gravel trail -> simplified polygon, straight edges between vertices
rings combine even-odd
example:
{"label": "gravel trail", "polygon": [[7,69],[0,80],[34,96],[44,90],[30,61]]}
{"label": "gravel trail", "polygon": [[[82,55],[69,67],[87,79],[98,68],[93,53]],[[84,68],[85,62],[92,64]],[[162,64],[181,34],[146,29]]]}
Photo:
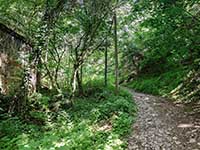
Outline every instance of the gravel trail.
{"label": "gravel trail", "polygon": [[129,144],[128,147],[129,150],[200,150],[200,116],[196,115],[192,115],[186,111],[185,106],[180,104],[175,104],[163,98],[145,94],[139,93],[133,92],[135,91],[130,90],[138,107],[138,116],[133,126],[133,132],[129,138],[128,141]]}

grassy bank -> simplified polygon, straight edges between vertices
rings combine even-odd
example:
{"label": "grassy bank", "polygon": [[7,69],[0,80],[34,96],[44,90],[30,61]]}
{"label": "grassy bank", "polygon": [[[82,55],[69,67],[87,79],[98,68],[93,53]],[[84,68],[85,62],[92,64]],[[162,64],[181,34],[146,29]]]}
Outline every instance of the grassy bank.
{"label": "grassy bank", "polygon": [[149,74],[141,76],[138,77],[129,83],[128,82],[127,86],[136,90],[142,92],[155,95],[165,95],[167,94],[178,86],[183,80],[186,75],[187,71],[188,70],[180,69],[174,69],[158,75],[156,74]]}

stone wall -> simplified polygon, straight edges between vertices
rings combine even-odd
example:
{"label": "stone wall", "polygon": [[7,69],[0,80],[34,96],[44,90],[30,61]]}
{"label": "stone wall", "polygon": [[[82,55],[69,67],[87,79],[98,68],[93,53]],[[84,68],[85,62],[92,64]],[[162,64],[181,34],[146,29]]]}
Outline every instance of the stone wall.
{"label": "stone wall", "polygon": [[27,56],[28,50],[26,50],[26,45],[21,42],[10,35],[2,31],[0,31],[0,85],[1,93],[6,94],[10,94],[15,92],[18,90],[21,83],[21,77],[23,73],[25,65],[26,65],[27,61]]}

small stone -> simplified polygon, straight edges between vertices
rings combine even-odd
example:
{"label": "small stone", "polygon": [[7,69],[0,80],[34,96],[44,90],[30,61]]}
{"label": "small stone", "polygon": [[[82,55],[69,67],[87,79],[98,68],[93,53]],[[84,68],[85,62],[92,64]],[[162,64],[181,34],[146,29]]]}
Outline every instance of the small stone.
{"label": "small stone", "polygon": [[190,139],[189,143],[195,143],[197,141],[194,139]]}
{"label": "small stone", "polygon": [[175,141],[175,144],[180,145],[182,143],[179,141]]}
{"label": "small stone", "polygon": [[152,114],[153,118],[154,117],[158,116],[156,114]]}

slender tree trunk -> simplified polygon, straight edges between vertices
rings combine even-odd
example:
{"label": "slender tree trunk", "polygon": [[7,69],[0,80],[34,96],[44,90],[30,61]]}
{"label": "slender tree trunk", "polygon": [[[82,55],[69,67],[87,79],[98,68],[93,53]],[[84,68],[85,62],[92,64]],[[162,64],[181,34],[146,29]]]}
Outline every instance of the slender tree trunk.
{"label": "slender tree trunk", "polygon": [[79,70],[78,67],[78,53],[76,48],[75,53],[75,62],[73,66],[73,70],[71,82],[72,90],[72,99],[75,95],[75,94],[77,86],[77,78],[78,74],[77,76]]}
{"label": "slender tree trunk", "polygon": [[38,92],[41,88],[41,70],[42,64],[40,56],[41,58],[41,54],[38,58],[39,60],[38,61],[36,75],[36,91]]}
{"label": "slender tree trunk", "polygon": [[82,82],[81,75],[79,74],[79,70],[76,75],[77,75],[76,78],[77,78],[78,88],[79,95],[82,96],[83,95],[83,91]]}
{"label": "slender tree trunk", "polygon": [[76,64],[74,64],[72,76],[71,81],[72,97],[74,97],[76,90],[77,85],[76,80],[76,75],[77,77],[76,73],[77,75],[77,69]]}
{"label": "slender tree trunk", "polygon": [[117,17],[116,12],[115,10],[114,17],[114,38],[115,52],[115,89],[116,95],[118,92],[119,86],[118,75],[119,77],[118,62],[118,44],[117,29]]}
{"label": "slender tree trunk", "polygon": [[81,65],[80,72],[80,79],[82,85],[83,79],[83,65]]}
{"label": "slender tree trunk", "polygon": [[108,43],[107,38],[106,36],[106,41],[105,54],[105,69],[104,73],[105,85],[107,88],[107,66],[108,66],[107,62],[108,58],[107,59],[108,47]]}
{"label": "slender tree trunk", "polygon": [[76,96],[75,95],[76,90],[77,92],[77,87],[78,89],[78,93],[79,95],[83,95],[82,78],[81,80],[80,72],[81,72],[79,68],[80,66],[78,64],[74,64],[74,67],[71,81],[72,91],[72,97]]}

